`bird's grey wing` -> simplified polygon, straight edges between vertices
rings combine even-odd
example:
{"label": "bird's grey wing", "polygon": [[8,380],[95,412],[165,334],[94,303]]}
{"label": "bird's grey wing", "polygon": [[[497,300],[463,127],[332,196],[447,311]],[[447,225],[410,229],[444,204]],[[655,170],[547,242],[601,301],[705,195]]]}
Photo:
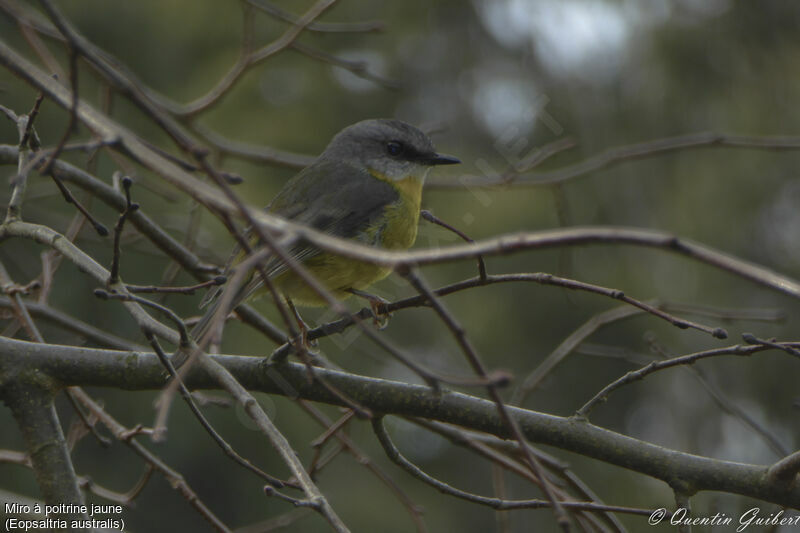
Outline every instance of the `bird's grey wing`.
{"label": "bird's grey wing", "polygon": [[[399,194],[390,184],[374,177],[364,170],[343,162],[322,160],[316,162],[299,173],[289,181],[267,207],[268,211],[297,223],[309,226],[319,231],[345,238],[356,238],[380,217],[385,207],[399,199]],[[298,262],[302,262],[318,254],[321,250],[309,243],[299,243],[288,250],[290,256]],[[265,272],[272,278],[286,271],[287,265],[277,257],[265,264]],[[241,291],[239,301],[247,298],[262,285],[261,275],[255,275]]]}
{"label": "bird's grey wing", "polygon": [[[269,212],[329,234],[344,238],[355,238],[378,219],[386,206],[398,200],[400,195],[391,185],[370,175],[367,171],[339,161],[328,161],[322,160],[306,168],[288,182],[267,208]],[[296,260],[303,261],[319,253],[319,249],[307,243],[301,243],[291,249],[289,254]],[[274,261],[267,270],[271,276],[278,275],[287,268],[281,261]]]}

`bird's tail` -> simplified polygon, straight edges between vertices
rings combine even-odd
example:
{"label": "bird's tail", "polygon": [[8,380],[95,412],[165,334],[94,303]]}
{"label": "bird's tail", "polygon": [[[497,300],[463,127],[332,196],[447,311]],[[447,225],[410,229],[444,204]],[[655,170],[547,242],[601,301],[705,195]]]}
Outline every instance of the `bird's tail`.
{"label": "bird's tail", "polygon": [[204,313],[198,322],[193,327],[190,333],[193,339],[196,341],[200,340],[208,331],[211,325],[212,320],[216,314],[220,304],[220,298],[216,298],[207,305]]}
{"label": "bird's tail", "polygon": [[[208,293],[201,303],[201,307],[207,307],[204,314],[190,332],[192,337],[196,342],[208,333],[209,329],[215,321],[214,319],[217,313],[223,299],[221,297],[224,286],[218,286]],[[233,310],[250,297],[261,285],[260,276],[254,276],[251,280],[240,287],[230,303],[229,310]],[[219,324],[224,324],[227,316],[219,320]]]}

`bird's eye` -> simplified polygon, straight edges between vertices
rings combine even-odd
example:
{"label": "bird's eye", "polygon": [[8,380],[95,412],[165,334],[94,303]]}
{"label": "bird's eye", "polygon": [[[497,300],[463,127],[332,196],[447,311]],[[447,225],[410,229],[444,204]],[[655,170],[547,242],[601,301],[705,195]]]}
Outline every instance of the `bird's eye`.
{"label": "bird's eye", "polygon": [[395,141],[389,141],[386,146],[387,153],[392,156],[398,156],[403,153],[404,147],[401,142]]}

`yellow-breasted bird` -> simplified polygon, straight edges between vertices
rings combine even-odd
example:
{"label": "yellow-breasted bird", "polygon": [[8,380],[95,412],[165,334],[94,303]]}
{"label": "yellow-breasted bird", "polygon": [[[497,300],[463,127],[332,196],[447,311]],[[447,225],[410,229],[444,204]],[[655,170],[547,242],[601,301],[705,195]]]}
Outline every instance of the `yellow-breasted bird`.
{"label": "yellow-breasted bird", "polygon": [[[423,183],[432,166],[461,163],[457,158],[437,153],[429,137],[417,128],[399,120],[389,119],[370,119],[348,126],[337,134],[318,158],[288,181],[266,209],[271,213],[337,237],[351,239],[362,244],[392,249],[407,249],[414,243],[417,233]],[[390,269],[325,252],[306,242],[289,249],[291,256],[300,262],[338,298],[345,298],[388,276]],[[267,261],[264,270],[276,288],[289,302],[304,306],[319,306],[325,303],[311,288],[281,261],[276,258]],[[256,273],[234,298],[233,307],[263,290],[261,276]],[[213,306],[192,332],[196,339],[204,332],[214,312]]]}

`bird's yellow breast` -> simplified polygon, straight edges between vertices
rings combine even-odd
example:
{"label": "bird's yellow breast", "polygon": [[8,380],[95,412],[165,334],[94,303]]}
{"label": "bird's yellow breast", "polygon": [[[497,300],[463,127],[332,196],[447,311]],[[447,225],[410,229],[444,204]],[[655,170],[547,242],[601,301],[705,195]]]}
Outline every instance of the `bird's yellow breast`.
{"label": "bird's yellow breast", "polygon": [[382,247],[390,249],[406,249],[413,245],[417,235],[419,214],[420,210],[423,182],[421,178],[412,175],[402,180],[392,180],[374,171],[370,171],[373,176],[389,183],[398,193],[398,200],[390,204],[384,209],[383,216],[367,230],[369,234],[374,235]]}
{"label": "bird's yellow breast", "polygon": [[[412,175],[402,180],[393,180],[376,172],[371,170],[373,177],[389,183],[398,193],[398,199],[385,207],[381,216],[364,231],[367,241],[388,249],[406,249],[413,245],[417,235],[418,224],[423,184],[423,179]],[[338,298],[343,299],[351,295],[346,289],[364,290],[374,283],[386,277],[391,273],[391,269],[328,253],[322,253],[307,260],[303,265],[316,277]],[[293,272],[289,271],[277,277],[275,282],[280,291],[299,305],[310,306],[324,305],[324,301]]]}

